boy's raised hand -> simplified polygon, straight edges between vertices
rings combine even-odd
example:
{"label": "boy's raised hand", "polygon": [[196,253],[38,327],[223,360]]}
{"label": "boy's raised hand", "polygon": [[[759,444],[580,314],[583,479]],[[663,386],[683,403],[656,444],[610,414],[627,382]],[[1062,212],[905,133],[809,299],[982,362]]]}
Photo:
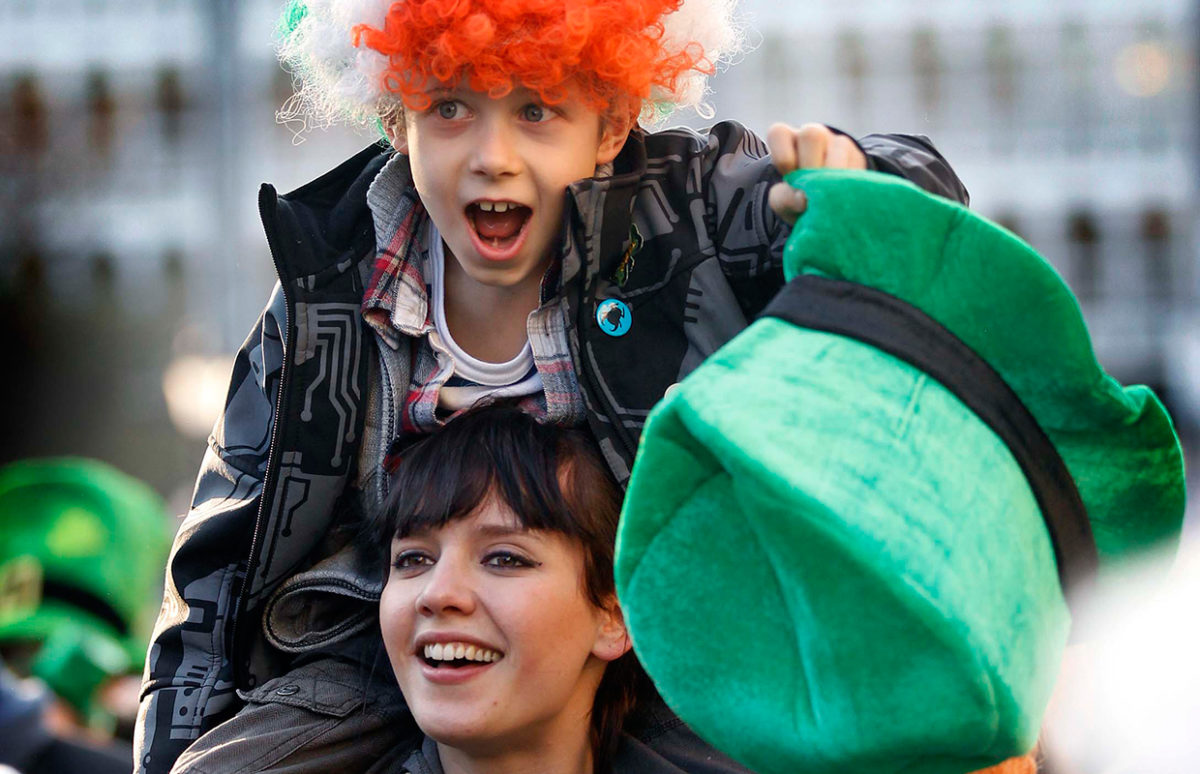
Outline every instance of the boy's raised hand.
{"label": "boy's raised hand", "polygon": [[[851,137],[835,132],[823,124],[809,123],[797,129],[782,123],[775,123],[767,131],[767,143],[776,168],[784,175],[797,169],[820,168],[866,169],[868,160]],[[768,203],[782,219],[792,225],[807,208],[807,200],[803,192],[781,181],[769,190]]]}

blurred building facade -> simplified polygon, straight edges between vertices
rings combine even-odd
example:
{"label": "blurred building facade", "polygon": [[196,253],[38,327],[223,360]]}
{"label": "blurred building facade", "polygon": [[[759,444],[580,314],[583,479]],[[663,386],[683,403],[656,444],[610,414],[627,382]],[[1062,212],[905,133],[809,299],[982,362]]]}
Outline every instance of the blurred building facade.
{"label": "blurred building facade", "polygon": [[910,131],[930,136],[948,158],[972,192],[972,206],[1027,238],[1058,268],[1080,299],[1102,363],[1122,381],[1145,381],[1165,390],[1177,412],[1199,421],[1195,343],[1200,335],[1200,206],[1196,197],[1200,174],[1200,94],[1196,67],[1197,4],[1191,0],[1015,0],[989,4],[951,0],[860,0],[803,4],[803,10],[769,0],[746,2],[762,40],[757,52],[718,78],[713,103],[717,110],[762,131],[773,121],[829,123],[856,134],[872,131]]}
{"label": "blurred building facade", "polygon": [[[4,320],[24,372],[6,387],[17,410],[6,435],[5,457],[76,451],[112,461],[169,492],[192,478],[203,444],[170,422],[162,374],[188,357],[228,356],[248,330],[274,279],[258,224],[255,192],[264,179],[285,191],[312,178],[373,139],[344,132],[311,132],[301,142],[273,117],[291,89],[269,46],[281,0],[0,0],[0,275]],[[930,135],[968,184],[975,208],[1017,230],[1054,262],[1080,296],[1103,363],[1121,379],[1164,386],[1183,416],[1200,404],[1200,216],[1195,0],[1010,0],[1003,4],[949,0],[846,0],[797,4],[765,0],[742,0],[761,43],[713,84],[717,118],[734,117],[760,131],[776,120],[827,122],[852,132],[907,131]]]}
{"label": "blurred building facade", "polygon": [[[171,370],[193,376],[197,362],[228,371],[228,359],[251,327],[273,284],[273,269],[258,222],[257,188],[268,179],[286,191],[317,175],[372,139],[315,131],[297,146],[294,131],[275,123],[274,112],[290,92],[290,79],[276,63],[270,44],[281,1],[259,0],[0,0],[0,303],[10,375],[2,395],[14,409],[3,419],[4,459],[39,454],[81,453],[107,460],[152,482],[180,507],[203,453],[205,413],[223,400],[222,385],[188,396],[197,379],[163,378]],[[200,425],[168,409],[172,390],[185,411],[200,414]]]}

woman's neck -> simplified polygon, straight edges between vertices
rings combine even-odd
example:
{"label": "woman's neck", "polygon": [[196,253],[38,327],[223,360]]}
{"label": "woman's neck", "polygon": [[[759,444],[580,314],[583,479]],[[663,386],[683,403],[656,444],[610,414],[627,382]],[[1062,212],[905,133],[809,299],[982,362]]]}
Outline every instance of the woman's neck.
{"label": "woman's neck", "polygon": [[561,734],[544,740],[539,744],[527,746],[507,746],[503,749],[493,750],[467,750],[437,743],[438,754],[445,774],[593,774],[593,759],[589,736],[585,733],[582,737],[568,738]]}

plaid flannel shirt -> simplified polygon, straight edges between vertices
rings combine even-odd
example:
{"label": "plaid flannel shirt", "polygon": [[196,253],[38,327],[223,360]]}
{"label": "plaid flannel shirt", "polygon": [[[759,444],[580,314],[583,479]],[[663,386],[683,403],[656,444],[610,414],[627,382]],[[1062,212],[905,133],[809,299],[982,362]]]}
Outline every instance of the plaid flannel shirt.
{"label": "plaid flannel shirt", "polygon": [[[429,218],[411,186],[407,165],[402,156],[396,156],[385,165],[372,185],[368,201],[377,224],[377,255],[364,295],[361,312],[386,346],[397,348],[402,335],[415,339],[412,376],[400,417],[400,439],[433,431],[447,420],[437,412],[440,389],[454,373],[453,359],[432,323],[430,292],[424,270],[428,260]],[[526,321],[529,343],[544,391],[521,400],[520,407],[542,420],[574,426],[586,420],[584,402],[570,356],[560,286],[560,261],[553,261],[541,281],[541,303]]]}

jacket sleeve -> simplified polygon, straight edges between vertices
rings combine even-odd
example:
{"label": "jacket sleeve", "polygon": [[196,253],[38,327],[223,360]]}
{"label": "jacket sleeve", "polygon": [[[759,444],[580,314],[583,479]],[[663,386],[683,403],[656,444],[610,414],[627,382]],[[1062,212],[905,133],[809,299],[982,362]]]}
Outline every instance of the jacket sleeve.
{"label": "jacket sleeve", "polygon": [[[713,127],[699,156],[710,231],[721,265],[748,319],[754,318],[783,285],[782,253],[791,229],[768,206],[768,190],[783,178],[773,165],[765,141],[736,122],[722,122]],[[968,192],[946,160],[925,137],[900,134],[870,134],[856,141],[867,157],[869,169],[904,177],[929,192],[967,204]]]}
{"label": "jacket sleeve", "polygon": [[267,307],[236,356],[225,409],[209,440],[196,485],[192,505],[174,541],[167,568],[164,599],[148,652],[134,742],[135,771],[139,774],[165,774],[188,744],[237,708],[232,665],[228,655],[231,614],[245,570],[263,486],[283,356],[283,335],[286,325],[283,293],[277,284]]}
{"label": "jacket sleeve", "polygon": [[859,146],[865,153],[869,169],[895,175],[907,179],[927,191],[966,205],[970,203],[969,194],[965,186],[946,160],[927,137],[919,135],[891,134],[871,134],[857,140]]}

